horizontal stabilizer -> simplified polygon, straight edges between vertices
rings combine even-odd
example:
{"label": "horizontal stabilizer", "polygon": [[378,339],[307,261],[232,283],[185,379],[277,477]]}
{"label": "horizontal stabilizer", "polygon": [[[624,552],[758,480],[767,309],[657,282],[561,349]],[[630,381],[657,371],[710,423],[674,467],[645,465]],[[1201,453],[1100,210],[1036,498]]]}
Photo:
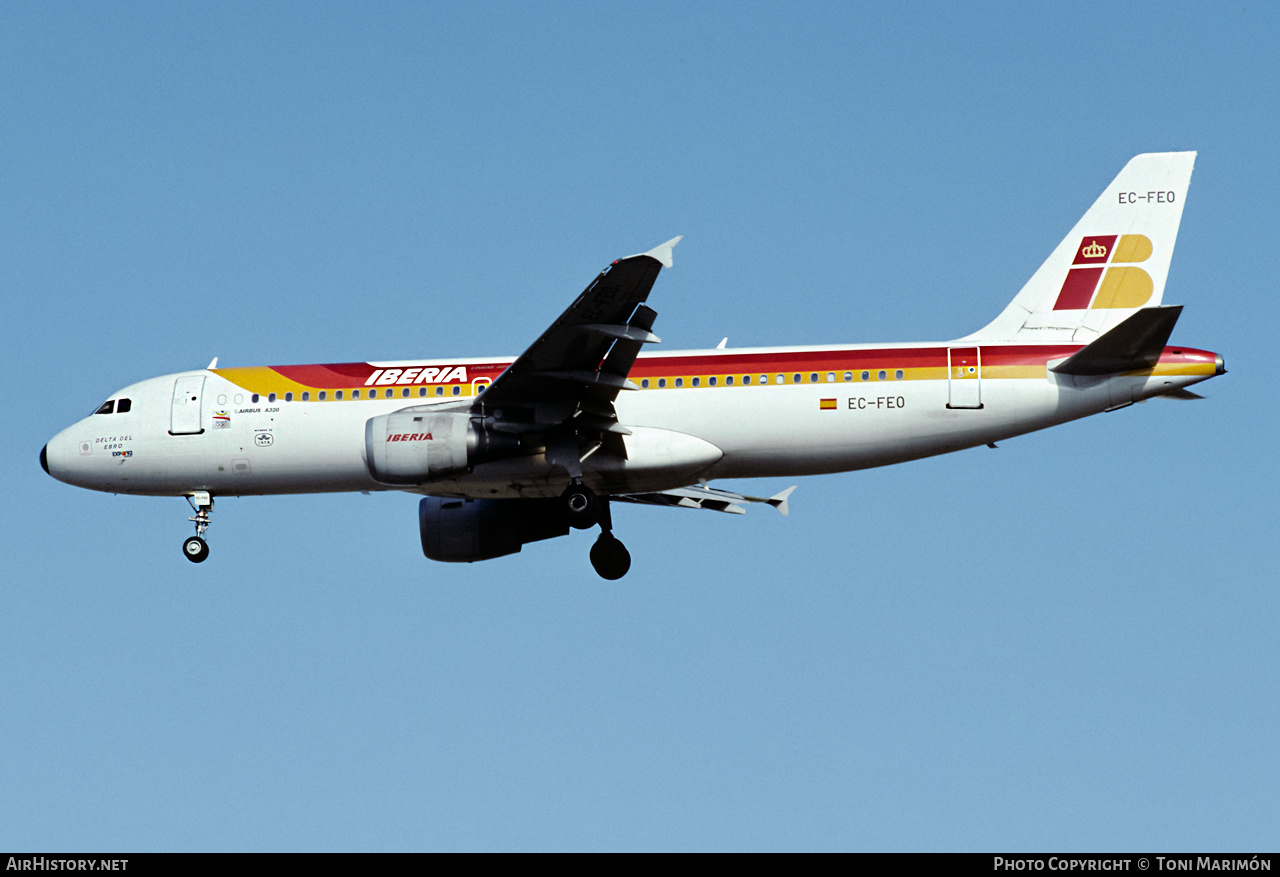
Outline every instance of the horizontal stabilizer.
{"label": "horizontal stabilizer", "polygon": [[1052,371],[1060,374],[1097,376],[1153,368],[1157,362],[1181,313],[1182,306],[1160,306],[1141,309],[1059,364],[1052,367]]}

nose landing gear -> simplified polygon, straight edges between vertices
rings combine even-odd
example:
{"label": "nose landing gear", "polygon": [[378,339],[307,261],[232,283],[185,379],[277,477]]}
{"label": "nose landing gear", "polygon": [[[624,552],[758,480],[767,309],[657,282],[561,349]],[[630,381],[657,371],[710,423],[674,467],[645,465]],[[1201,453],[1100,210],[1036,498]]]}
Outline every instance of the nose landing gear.
{"label": "nose landing gear", "polygon": [[183,544],[183,555],[193,563],[199,563],[205,560],[209,555],[209,547],[203,538],[203,533],[211,524],[211,513],[213,506],[213,499],[207,491],[197,491],[185,497],[195,513],[189,520],[196,524],[196,535],[185,540]]}

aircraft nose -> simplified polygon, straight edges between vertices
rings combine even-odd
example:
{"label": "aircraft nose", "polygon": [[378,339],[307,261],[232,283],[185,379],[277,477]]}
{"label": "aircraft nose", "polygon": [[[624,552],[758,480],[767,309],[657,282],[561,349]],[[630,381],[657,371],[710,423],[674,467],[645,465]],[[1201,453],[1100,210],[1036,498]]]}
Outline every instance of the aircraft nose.
{"label": "aircraft nose", "polygon": [[49,475],[57,480],[70,483],[75,483],[69,481],[73,474],[70,467],[78,458],[74,455],[67,452],[75,447],[73,436],[69,434],[71,430],[65,430],[53,437],[42,447],[39,455],[41,468]]}

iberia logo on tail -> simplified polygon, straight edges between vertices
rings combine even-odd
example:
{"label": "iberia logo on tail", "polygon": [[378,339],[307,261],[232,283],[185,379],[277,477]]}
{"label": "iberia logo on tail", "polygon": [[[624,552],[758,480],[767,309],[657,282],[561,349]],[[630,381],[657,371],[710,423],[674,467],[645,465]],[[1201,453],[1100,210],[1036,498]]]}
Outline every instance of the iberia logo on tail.
{"label": "iberia logo on tail", "polygon": [[1146,261],[1152,253],[1152,243],[1144,234],[1088,236],[1082,239],[1055,303],[1053,310],[1090,309],[1124,309],[1141,307],[1152,297],[1153,283],[1149,273],[1133,264]]}

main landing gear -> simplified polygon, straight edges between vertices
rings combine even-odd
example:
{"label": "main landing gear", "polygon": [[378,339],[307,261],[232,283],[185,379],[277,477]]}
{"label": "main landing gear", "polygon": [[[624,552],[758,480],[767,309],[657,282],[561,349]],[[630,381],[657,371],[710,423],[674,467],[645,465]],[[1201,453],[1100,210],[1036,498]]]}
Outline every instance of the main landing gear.
{"label": "main landing gear", "polygon": [[591,549],[589,557],[595,571],[605,580],[618,580],[628,572],[631,564],[630,554],[622,542],[612,535],[611,531],[603,531]]}
{"label": "main landing gear", "polygon": [[589,555],[590,561],[597,574],[607,580],[618,580],[628,572],[631,564],[630,554],[622,542],[613,536],[611,517],[608,499],[599,497],[579,480],[574,479],[563,495],[568,511],[570,525],[577,529],[587,529],[599,523],[602,532],[592,547]]}
{"label": "main landing gear", "polygon": [[209,555],[209,548],[202,535],[211,523],[211,513],[213,506],[213,499],[207,491],[198,491],[185,497],[196,514],[188,519],[196,524],[196,535],[185,540],[183,544],[183,555],[193,563],[199,563],[205,560]]}

